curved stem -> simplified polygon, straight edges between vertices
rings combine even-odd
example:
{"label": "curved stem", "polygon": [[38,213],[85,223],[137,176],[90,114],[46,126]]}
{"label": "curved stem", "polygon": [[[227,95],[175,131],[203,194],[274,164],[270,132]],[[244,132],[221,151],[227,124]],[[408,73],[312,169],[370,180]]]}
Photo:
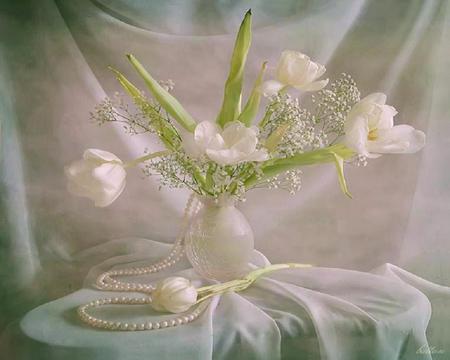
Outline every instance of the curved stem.
{"label": "curved stem", "polygon": [[294,268],[305,268],[314,266],[310,264],[290,263],[284,264],[278,264],[270,265],[266,267],[257,269],[251,272],[242,279],[233,280],[220,284],[216,284],[203,287],[197,289],[198,297],[196,304],[197,304],[215,295],[223,293],[227,291],[241,291],[247,288],[255,281],[260,277],[265,274],[274,271],[283,269]]}
{"label": "curved stem", "polygon": [[155,152],[138,158],[131,161],[127,162],[122,166],[126,168],[129,167],[133,167],[141,163],[154,158],[159,157],[165,156],[170,154],[172,152],[169,150],[165,150],[163,151]]}

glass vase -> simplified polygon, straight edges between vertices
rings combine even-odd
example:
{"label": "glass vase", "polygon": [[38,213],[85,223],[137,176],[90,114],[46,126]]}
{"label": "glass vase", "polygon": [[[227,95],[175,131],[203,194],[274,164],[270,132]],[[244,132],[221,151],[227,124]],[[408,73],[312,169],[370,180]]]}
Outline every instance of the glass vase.
{"label": "glass vase", "polygon": [[223,281],[239,278],[250,270],[249,264],[254,248],[254,237],[252,229],[245,217],[236,207],[236,200],[232,197],[218,199],[202,198],[202,207],[192,220],[186,234],[185,242],[186,246],[186,254],[195,271],[205,278]]}

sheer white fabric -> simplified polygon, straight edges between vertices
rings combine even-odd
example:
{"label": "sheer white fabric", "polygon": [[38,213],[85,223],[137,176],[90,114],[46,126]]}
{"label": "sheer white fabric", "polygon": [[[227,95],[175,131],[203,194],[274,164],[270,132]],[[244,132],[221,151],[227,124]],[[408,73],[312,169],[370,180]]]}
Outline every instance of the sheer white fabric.
{"label": "sheer white fabric", "polygon": [[[100,331],[88,327],[76,317],[75,307],[99,298],[121,296],[125,294],[93,290],[92,285],[99,274],[113,267],[140,266],[157,259],[168,251],[167,245],[143,239],[128,238],[109,242],[96,249],[80,254],[80,259],[87,259],[99,251],[104,255],[110,255],[127,246],[126,255],[108,256],[106,261],[99,264],[89,272],[83,289],[37,308],[27,314],[16,331],[32,345],[17,352],[25,357],[35,353],[45,353],[48,359],[59,358],[63,347],[70,359],[81,357],[92,359],[196,359],[326,359],[341,360],[364,359],[431,359],[430,354],[420,349],[429,349],[425,333],[431,313],[431,305],[426,295],[416,288],[427,289],[428,294],[440,294],[436,285],[431,285],[394,265],[386,264],[370,273],[332,268],[313,268],[280,271],[260,279],[251,288],[239,293],[228,293],[215,298],[204,313],[194,323],[166,329],[140,332],[122,332]],[[107,320],[131,322],[140,322],[171,319],[171,315],[154,312],[149,305],[121,305],[97,310],[93,315]],[[137,277],[129,280],[147,283],[174,273],[193,280],[196,287],[203,283],[186,262],[182,262],[172,269],[158,275]],[[253,263],[262,267],[270,262],[260,253],[255,252]],[[440,293],[450,295],[448,289]]]}

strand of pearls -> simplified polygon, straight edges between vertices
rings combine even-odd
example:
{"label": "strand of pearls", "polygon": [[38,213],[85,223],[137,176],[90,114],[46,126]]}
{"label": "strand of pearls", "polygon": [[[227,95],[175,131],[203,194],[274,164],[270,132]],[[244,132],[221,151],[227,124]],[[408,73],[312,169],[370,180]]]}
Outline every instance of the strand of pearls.
{"label": "strand of pearls", "polygon": [[115,297],[113,298],[106,298],[93,301],[78,308],[78,313],[81,320],[93,327],[103,329],[117,331],[133,331],[154,330],[177,326],[189,323],[198,318],[201,313],[205,310],[209,303],[208,301],[200,303],[194,311],[188,314],[172,317],[166,320],[156,321],[131,322],[113,321],[103,320],[88,313],[88,310],[106,305],[143,305],[152,303],[150,297],[131,298],[127,297]]}
{"label": "strand of pearls", "polygon": [[134,276],[155,273],[163,270],[177,263],[184,256],[184,249],[183,242],[190,219],[198,211],[201,204],[197,199],[193,193],[187,201],[183,216],[181,228],[172,249],[167,257],[160,261],[149,266],[128,268],[116,270],[111,270],[103,273],[96,279],[96,286],[98,289],[112,291],[123,291],[127,292],[132,291],[136,291],[150,293],[154,288],[153,286],[144,284],[125,282],[114,279],[114,277],[121,276]]}
{"label": "strand of pearls", "polygon": [[[190,220],[200,209],[201,203],[194,194],[191,194],[186,204],[180,230],[175,242],[168,256],[162,260],[149,266],[141,267],[126,268],[117,270],[111,270],[103,273],[96,279],[96,287],[101,290],[131,292],[140,292],[150,294],[154,290],[154,286],[146,284],[126,282],[115,279],[115,277],[124,276],[134,276],[155,273],[172,266],[180,260],[184,254],[184,246],[183,242]],[[110,330],[127,331],[150,330],[176,326],[188,323],[196,319],[207,306],[209,301],[203,302],[191,313],[168,320],[160,321],[133,323],[102,320],[89,314],[87,310],[98,307],[109,305],[128,305],[151,304],[152,300],[150,295],[146,297],[120,297],[106,298],[93,301],[78,308],[78,313],[81,320],[93,327]]]}

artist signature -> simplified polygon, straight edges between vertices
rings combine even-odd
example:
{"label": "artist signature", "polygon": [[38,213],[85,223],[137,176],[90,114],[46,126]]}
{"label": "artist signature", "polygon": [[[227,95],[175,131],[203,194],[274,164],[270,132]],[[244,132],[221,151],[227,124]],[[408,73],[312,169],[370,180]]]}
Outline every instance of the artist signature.
{"label": "artist signature", "polygon": [[427,344],[425,344],[416,350],[416,354],[444,354],[446,350],[438,348],[435,346],[431,346]]}

